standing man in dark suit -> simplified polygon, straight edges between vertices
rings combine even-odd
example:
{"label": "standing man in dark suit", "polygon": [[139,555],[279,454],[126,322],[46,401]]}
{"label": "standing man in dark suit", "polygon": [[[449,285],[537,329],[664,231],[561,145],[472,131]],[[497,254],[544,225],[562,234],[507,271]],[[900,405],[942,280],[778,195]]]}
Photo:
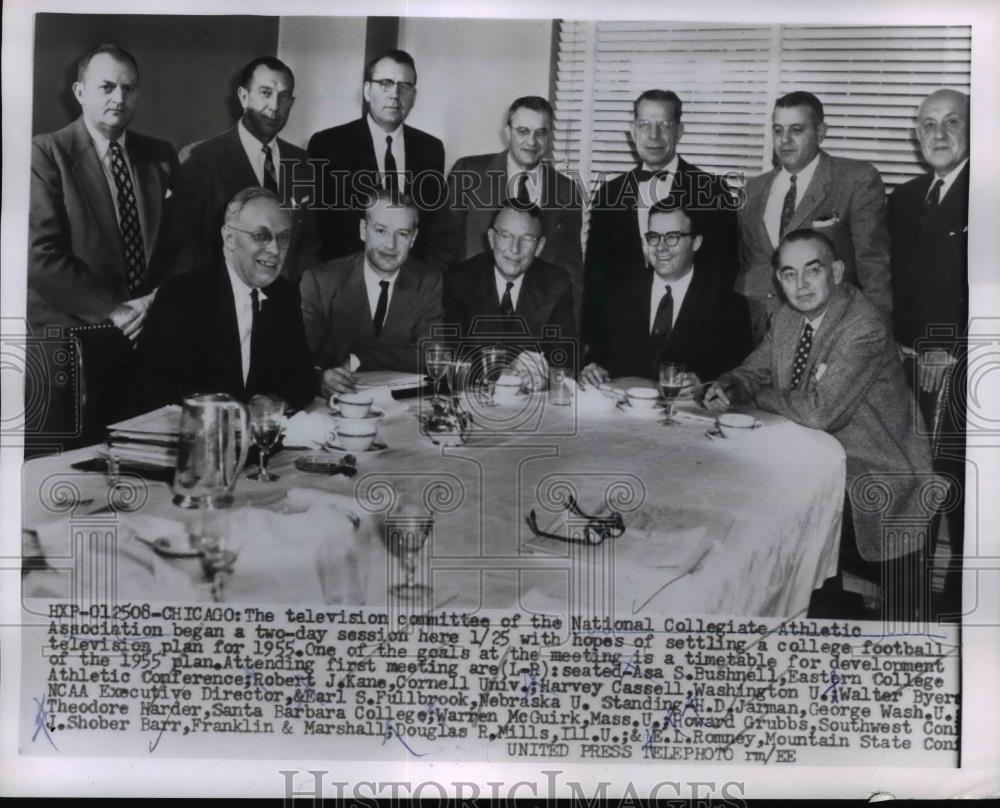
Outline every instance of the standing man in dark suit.
{"label": "standing man in dark suit", "polygon": [[572,281],[577,323],[582,305],[583,277],[581,238],[581,195],[573,180],[558,171],[546,158],[551,144],[554,113],[548,100],[537,96],[517,98],[509,107],[506,129],[508,148],[500,153],[464,157],[455,162],[448,179],[448,203],[434,218],[430,240],[429,263],[444,270],[487,249],[487,233],[499,209],[507,199],[514,199],[523,206],[534,205],[540,209],[544,249],[540,258],[564,269]]}
{"label": "standing man in dark suit", "polygon": [[211,138],[184,146],[180,154],[181,163],[178,225],[174,238],[178,264],[188,271],[216,261],[221,247],[220,237],[226,205],[237,191],[254,185],[266,188],[277,195],[292,218],[292,241],[289,245],[283,273],[296,283],[303,269],[318,262],[318,245],[311,207],[313,193],[307,152],[277,137],[287,122],[294,100],[294,76],[286,64],[271,56],[255,58],[242,69],[236,94],[244,113],[235,126]]}
{"label": "standing man in dark suit", "polygon": [[373,194],[361,223],[362,252],[307,270],[301,281],[302,310],[307,340],[317,367],[321,372],[321,394],[327,396],[354,390],[354,371],[391,370],[414,373],[420,369],[419,341],[430,336],[431,326],[442,318],[441,275],[409,255],[417,234],[418,212],[411,198],[394,190],[380,189]]}
{"label": "standing man in dark suit", "polygon": [[[949,476],[962,494],[947,515],[952,551],[959,556],[963,547],[965,452],[964,366],[965,346],[962,340],[968,328],[968,298],[969,97],[953,90],[939,90],[924,100],[918,111],[915,130],[924,159],[932,171],[895,189],[889,203],[895,336],[905,356],[904,363],[927,427],[937,434],[935,469]],[[950,600],[949,608],[959,604],[960,573],[947,578],[946,595]]]}
{"label": "standing man in dark suit", "polygon": [[[170,271],[165,248],[167,202],[177,170],[177,155],[169,143],[129,130],[139,96],[139,73],[134,57],[116,45],[103,44],[79,59],[73,92],[83,112],[79,118],[59,131],[34,137],[32,145],[29,221],[27,312],[29,325],[35,337],[45,339],[51,326],[64,336],[66,330],[109,323],[131,341],[139,336],[158,285]],[[41,377],[29,371],[26,376],[26,401],[36,403],[26,411],[28,432],[36,434],[66,434],[78,426],[71,378],[60,383],[54,372]],[[51,341],[38,346],[29,345],[29,351],[40,351],[38,367],[52,367]]]}
{"label": "standing man in dark suit", "polygon": [[772,113],[772,127],[775,155],[780,166],[747,182],[746,201],[740,212],[740,272],[735,289],[748,299],[756,344],[764,338],[770,318],[782,302],[771,264],[774,250],[785,233],[802,228],[812,228],[829,237],[845,266],[845,280],[859,287],[876,307],[890,317],[892,310],[884,186],[877,170],[868,162],[830,156],[819,147],[827,131],[822,104],[812,93],[796,91],[779,98]]}
{"label": "standing man in dark suit", "polygon": [[[777,309],[766,337],[741,366],[720,376],[705,393],[705,405],[716,412],[744,402],[783,416],[803,426],[828,432],[844,446],[847,465],[847,507],[844,548],[874,567],[874,577],[883,582],[883,617],[912,618],[927,601],[913,602],[924,593],[923,554],[928,530],[917,527],[929,521],[920,490],[933,482],[929,442],[916,426],[919,422],[891,331],[883,314],[856,287],[842,282],[846,269],[829,238],[811,229],[790,232],[782,240],[773,265],[788,303]],[[888,520],[902,517],[910,521],[905,529],[887,530]]]}
{"label": "standing man in dark suit", "polygon": [[358,225],[363,217],[363,204],[372,191],[380,187],[399,189],[414,199],[420,213],[418,230],[421,234],[414,246],[414,255],[423,257],[431,212],[437,208],[443,198],[444,147],[439,139],[403,123],[415,104],[417,75],[413,58],[402,50],[392,50],[368,64],[365,69],[363,91],[367,112],[361,119],[315,133],[308,143],[308,154],[315,161],[319,184],[317,222],[322,242],[322,258],[327,260],[353,254],[362,249]]}
{"label": "standing man in dark suit", "polygon": [[194,392],[224,392],[246,402],[257,392],[281,396],[291,408],[299,409],[311,402],[319,386],[305,337],[297,288],[281,273],[292,236],[292,217],[270,190],[255,186],[238,191],[226,208],[222,236],[222,257],[211,267],[177,276],[161,288],[139,343],[138,374],[132,396],[147,409],[177,401]]}
{"label": "standing man in dark suit", "polygon": [[643,92],[634,103],[634,118],[631,129],[632,139],[641,161],[638,167],[601,185],[595,193],[591,213],[585,262],[585,301],[583,313],[583,337],[587,343],[606,341],[604,307],[609,290],[626,279],[645,278],[649,254],[642,234],[648,231],[648,212],[654,203],[672,193],[679,194],[690,215],[700,220],[697,231],[704,236],[704,246],[698,256],[699,262],[732,281],[737,271],[738,231],[736,211],[739,201],[724,182],[690,164],[677,154],[677,146],[684,132],[681,100],[674,92],[656,89]]}
{"label": "standing man in dark suit", "polygon": [[590,345],[589,363],[582,371],[583,382],[598,385],[619,377],[638,376],[657,380],[659,363],[667,361],[681,362],[688,368],[686,390],[692,393],[703,379],[712,379],[741,362],[751,350],[750,322],[744,300],[732,290],[730,281],[708,266],[696,264],[695,257],[705,241],[677,195],[656,203],[649,213],[649,229],[644,235],[649,251],[650,269],[645,276],[619,280],[609,291],[605,339]]}
{"label": "standing man in dark suit", "polygon": [[475,336],[494,335],[501,341],[506,337],[522,346],[526,338],[540,341],[526,352],[524,370],[536,383],[546,376],[542,359],[551,343],[544,342],[548,330],[556,331],[560,342],[576,339],[571,281],[564,270],[539,258],[544,249],[540,212],[536,206],[522,207],[514,200],[508,200],[497,214],[487,236],[491,249],[455,266],[444,275],[444,323],[459,325],[461,337],[472,337],[473,321],[480,316],[487,318],[478,322]]}

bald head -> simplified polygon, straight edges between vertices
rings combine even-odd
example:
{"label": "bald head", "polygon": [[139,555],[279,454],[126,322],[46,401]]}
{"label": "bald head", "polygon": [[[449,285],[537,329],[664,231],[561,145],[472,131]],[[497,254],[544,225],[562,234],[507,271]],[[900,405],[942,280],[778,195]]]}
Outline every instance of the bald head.
{"label": "bald head", "polygon": [[933,93],[924,100],[918,110],[915,130],[923,156],[939,178],[947,175],[965,160],[969,153],[969,96],[953,90],[943,89]]}

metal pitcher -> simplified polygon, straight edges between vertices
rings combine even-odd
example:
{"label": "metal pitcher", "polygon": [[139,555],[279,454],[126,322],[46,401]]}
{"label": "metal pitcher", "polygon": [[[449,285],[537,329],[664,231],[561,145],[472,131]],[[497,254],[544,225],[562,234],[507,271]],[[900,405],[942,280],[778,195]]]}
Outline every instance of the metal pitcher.
{"label": "metal pitcher", "polygon": [[222,508],[231,504],[234,484],[246,461],[250,442],[247,408],[226,393],[194,395],[184,399],[180,424],[178,453],[173,484],[174,504],[186,508]]}

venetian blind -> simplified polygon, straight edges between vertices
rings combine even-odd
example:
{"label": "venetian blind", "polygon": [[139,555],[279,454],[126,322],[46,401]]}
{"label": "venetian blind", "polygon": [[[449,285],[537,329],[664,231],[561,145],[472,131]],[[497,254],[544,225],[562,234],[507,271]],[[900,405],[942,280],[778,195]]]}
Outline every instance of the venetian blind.
{"label": "venetian blind", "polygon": [[578,173],[588,189],[635,164],[628,134],[633,99],[648,87],[672,88],[683,99],[685,131],[679,151],[693,163],[713,172],[726,174],[735,183],[771,168],[770,114],[776,97],[795,88],[814,92],[824,103],[829,131],[823,145],[830,153],[874,162],[890,188],[923,171],[912,134],[913,113],[920,100],[936,88],[947,87],[969,92],[971,32],[968,27],[825,27],[705,24],[666,22],[560,22],[555,91],[556,129],[554,157],[564,170]]}

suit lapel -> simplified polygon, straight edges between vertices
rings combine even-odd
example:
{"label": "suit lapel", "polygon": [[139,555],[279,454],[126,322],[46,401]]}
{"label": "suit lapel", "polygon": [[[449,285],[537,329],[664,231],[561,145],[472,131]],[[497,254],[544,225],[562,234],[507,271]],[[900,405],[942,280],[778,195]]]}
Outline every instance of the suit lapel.
{"label": "suit lapel", "polygon": [[549,288],[536,265],[532,265],[526,270],[515,313],[525,319],[529,332],[533,333],[547,322],[549,311],[553,302],[549,296]]}
{"label": "suit lapel", "polygon": [[[830,159],[825,152],[820,151],[817,167],[810,182],[789,223],[789,231],[797,229],[804,226],[815,218],[815,214],[820,205],[826,197],[833,179]],[[824,211],[824,213],[836,214],[838,211]]]}
{"label": "suit lapel", "polygon": [[[246,390],[247,384],[242,377],[242,356],[234,294],[225,264],[223,262],[217,270],[217,291],[221,304],[221,317],[220,326],[224,369],[232,379],[232,389]],[[253,369],[253,356],[251,356],[251,366],[248,372],[247,382],[251,378],[250,373]]]}
{"label": "suit lapel", "polygon": [[805,390],[806,381],[814,376],[816,366],[827,357],[833,346],[832,342],[834,334],[840,334],[839,324],[845,313],[851,297],[846,288],[841,284],[833,290],[819,330],[814,334],[812,346],[801,386]]}
{"label": "suit lapel", "polygon": [[789,307],[783,311],[779,311],[772,321],[774,346],[776,386],[778,390],[786,390],[790,389],[792,366],[801,332],[803,320],[802,315]]}
{"label": "suit lapel", "polygon": [[772,248],[776,247],[770,236],[765,223],[765,212],[767,203],[773,184],[778,172],[777,170],[772,170],[762,185],[758,194],[755,198],[749,201],[750,208],[750,219],[758,241],[763,244],[769,244]]}
{"label": "suit lapel", "polygon": [[411,264],[409,259],[399,270],[383,326],[382,335],[378,338],[390,343],[408,342],[408,337],[414,314],[417,310],[418,287]]}
{"label": "suit lapel", "polygon": [[73,167],[73,171],[80,186],[85,192],[90,202],[90,208],[105,234],[106,242],[115,255],[117,264],[124,268],[124,253],[120,231],[109,186],[105,174],[90,136],[81,117],[77,121],[74,133],[78,158]]}
{"label": "suit lapel", "polygon": [[235,125],[224,136],[223,146],[219,169],[224,187],[231,187],[239,189],[260,185],[240,138]]}
{"label": "suit lapel", "polygon": [[147,242],[145,246],[146,254],[151,257],[158,237],[161,209],[165,190],[162,186],[160,174],[155,163],[151,162],[134,136],[127,137],[128,151],[135,179],[135,188],[142,231],[146,236]]}

